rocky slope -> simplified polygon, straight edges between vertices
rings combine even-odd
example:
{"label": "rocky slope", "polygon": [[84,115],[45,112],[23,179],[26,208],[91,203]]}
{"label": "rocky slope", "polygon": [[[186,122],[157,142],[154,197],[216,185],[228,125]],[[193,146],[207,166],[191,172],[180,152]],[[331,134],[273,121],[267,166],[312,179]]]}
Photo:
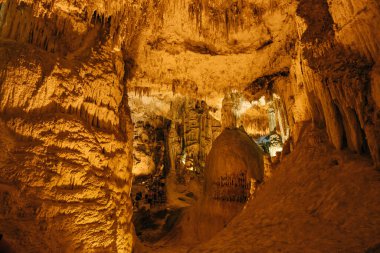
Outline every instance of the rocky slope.
{"label": "rocky slope", "polygon": [[379,208],[379,173],[374,170],[369,159],[354,155],[347,151],[343,152],[335,150],[328,142],[326,134],[319,130],[312,130],[306,128],[294,152],[284,159],[274,173],[271,179],[257,191],[255,197],[245,208],[227,227],[208,242],[200,246],[196,246],[188,252],[271,252],[275,251],[288,252],[373,252],[369,249],[378,247],[380,235],[379,225],[380,221]]}
{"label": "rocky slope", "polygon": [[237,253],[254,252],[271,252],[275,251],[288,252],[378,252],[380,234],[379,225],[380,221],[379,208],[379,172],[373,169],[371,159],[348,151],[338,151],[329,143],[327,134],[322,130],[313,128],[310,123],[301,130],[301,137],[293,152],[284,158],[280,164],[275,169],[270,179],[258,188],[253,199],[249,200],[242,212],[235,217],[226,227],[207,242],[195,232],[192,224],[199,224],[194,215],[194,209],[187,210],[179,224],[172,233],[159,243],[152,245],[139,245],[139,252],[143,253],[156,252],[162,253],[177,252],[231,252]]}

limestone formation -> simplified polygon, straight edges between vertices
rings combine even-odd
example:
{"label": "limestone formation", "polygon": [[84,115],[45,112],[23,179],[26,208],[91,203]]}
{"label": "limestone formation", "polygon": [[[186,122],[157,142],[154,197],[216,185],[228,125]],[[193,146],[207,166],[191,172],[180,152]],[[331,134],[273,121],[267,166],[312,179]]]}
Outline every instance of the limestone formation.
{"label": "limestone formation", "polygon": [[6,1],[1,4],[0,29],[1,72],[0,99],[2,161],[1,165],[1,231],[14,252],[91,252],[98,251],[121,252],[132,251],[131,203],[129,196],[131,184],[131,160],[132,128],[128,108],[125,84],[128,68],[125,64],[123,53],[114,49],[115,44],[112,40],[118,36],[109,21],[116,17],[117,7],[116,2],[107,7],[83,3],[70,4],[65,2]]}
{"label": "limestone formation", "polygon": [[209,239],[229,223],[232,218],[241,211],[244,205],[250,197],[251,181],[259,183],[263,181],[264,173],[263,155],[261,150],[247,134],[238,129],[225,129],[214,142],[211,150],[208,156],[206,165],[204,190],[201,203],[202,207],[200,211],[201,220],[198,232],[205,240]]}
{"label": "limestone formation", "polygon": [[[309,250],[328,252],[362,252],[379,246],[379,188],[376,171],[380,166],[380,7],[378,0],[45,0],[0,0],[0,248],[16,252],[133,252],[232,252],[269,252],[276,251],[305,252]],[[143,211],[156,215],[167,237],[154,245],[143,245],[134,234],[132,218],[136,193],[132,193],[132,181],[142,175],[160,184],[158,188],[168,196],[160,208]],[[203,199],[238,203],[237,208],[216,219],[217,230],[209,232],[198,213],[209,213],[210,221],[216,217],[212,212],[212,204],[201,205]],[[215,178],[225,177],[218,184],[232,184],[231,172],[244,187],[237,193],[225,197],[211,189]],[[222,142],[217,138],[234,130],[243,143]],[[245,200],[253,187],[259,196]],[[241,244],[245,237],[256,241],[251,245]],[[316,240],[306,237],[315,223],[317,231],[310,233]],[[247,183],[252,176],[262,184]],[[240,145],[253,148],[253,155]],[[259,151],[253,141],[257,141],[263,150]],[[209,238],[222,228],[218,237]],[[280,231],[297,224],[286,233]],[[239,234],[236,239],[229,237],[233,233]]]}

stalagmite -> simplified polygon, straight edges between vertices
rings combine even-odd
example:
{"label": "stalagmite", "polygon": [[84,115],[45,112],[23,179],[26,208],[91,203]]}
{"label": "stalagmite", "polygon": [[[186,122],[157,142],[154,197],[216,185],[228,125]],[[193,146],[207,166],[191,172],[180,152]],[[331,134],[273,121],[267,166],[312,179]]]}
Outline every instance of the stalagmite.
{"label": "stalagmite", "polygon": [[263,155],[259,147],[250,138],[246,133],[238,129],[225,129],[214,142],[211,150],[208,156],[205,171],[205,177],[204,190],[201,203],[202,207],[200,211],[201,222],[198,231],[199,235],[205,240],[209,239],[227,225],[233,217],[239,213],[250,196],[251,184],[252,179],[259,183],[263,181],[264,173]]}

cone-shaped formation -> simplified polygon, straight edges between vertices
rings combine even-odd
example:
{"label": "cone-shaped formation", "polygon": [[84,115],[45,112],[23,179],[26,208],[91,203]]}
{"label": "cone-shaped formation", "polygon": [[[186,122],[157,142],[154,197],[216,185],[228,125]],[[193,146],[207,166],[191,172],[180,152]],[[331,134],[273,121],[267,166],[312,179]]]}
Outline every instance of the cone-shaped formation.
{"label": "cone-shaped formation", "polygon": [[200,227],[199,233],[205,238],[209,238],[223,228],[235,216],[241,211],[250,194],[250,190],[252,182],[263,180],[263,165],[262,152],[256,143],[243,131],[239,129],[225,129],[219,137],[214,142],[206,163],[205,178],[204,197],[202,205],[201,217],[203,221]]}
{"label": "cone-shaped formation", "polygon": [[[263,181],[263,168],[262,151],[258,146],[243,130],[237,129],[230,129],[226,128],[214,142],[211,150],[207,159],[205,176],[206,178],[206,193],[211,193],[212,189],[209,183],[221,178],[226,175],[242,173],[246,176],[246,179],[253,178],[257,181]],[[230,179],[234,181],[234,178]]]}

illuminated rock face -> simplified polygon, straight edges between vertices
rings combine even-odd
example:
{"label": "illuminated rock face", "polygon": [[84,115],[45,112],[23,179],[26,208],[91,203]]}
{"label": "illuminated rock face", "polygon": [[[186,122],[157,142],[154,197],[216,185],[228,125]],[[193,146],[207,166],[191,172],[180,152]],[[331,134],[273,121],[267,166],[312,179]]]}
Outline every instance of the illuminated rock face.
{"label": "illuminated rock face", "polygon": [[[305,85],[306,93],[313,95],[309,96],[310,109],[313,120],[320,125],[325,124],[327,133],[331,142],[338,149],[347,148],[358,153],[371,153],[375,164],[379,165],[380,150],[379,145],[375,140],[379,140],[379,108],[374,99],[376,95],[375,87],[379,85],[376,81],[371,82],[371,74],[377,74],[376,68],[372,70],[372,66],[378,62],[380,55],[380,38],[377,32],[370,32],[376,22],[380,22],[379,9],[374,1],[359,1],[352,5],[350,1],[334,1],[329,4],[323,2],[313,6],[319,10],[318,14],[309,15],[308,10],[312,3],[305,1],[301,1],[296,12],[307,25],[300,39],[303,50],[299,60],[303,72],[295,71]],[[369,9],[365,16],[360,11],[364,9]],[[322,17],[324,22],[315,22]],[[337,27],[333,28],[334,22]]]}
{"label": "illuminated rock face", "polygon": [[199,234],[205,240],[209,239],[229,223],[230,220],[240,212],[250,196],[251,183],[256,182],[263,182],[264,168],[262,153],[261,149],[250,138],[246,133],[238,129],[225,129],[215,141],[207,158],[205,173],[205,177],[204,192],[201,210],[201,216],[202,222],[200,223]]}
{"label": "illuminated rock face", "polygon": [[0,28],[1,39],[0,44],[0,169],[0,230],[4,239],[15,252],[130,252],[132,248],[132,227],[130,222],[132,211],[130,198],[132,157],[132,129],[125,85],[129,69],[125,64],[123,52],[114,50],[123,31],[116,33],[108,21],[114,20],[116,10],[124,8],[117,3],[107,1],[109,7],[78,1],[75,5],[62,1],[1,1]]}
{"label": "illuminated rock face", "polygon": [[[113,73],[112,56],[100,51],[92,54],[87,65],[77,66],[77,69],[64,67],[67,62],[63,61],[51,66],[53,60],[48,53],[31,47],[10,42],[2,42],[0,46],[2,51],[3,77],[1,85],[1,103],[0,107],[1,119],[0,141],[2,154],[0,176],[1,207],[0,230],[16,252],[57,252],[61,250],[90,252],[96,250],[122,252],[131,249],[132,243],[130,222],[131,210],[129,195],[131,180],[131,125],[127,111],[123,111],[123,91],[117,75]],[[85,71],[88,79],[84,82],[77,73],[72,75],[72,71]],[[98,61],[99,57],[104,61],[101,68],[91,66],[90,61]],[[50,73],[43,72],[50,66]]]}
{"label": "illuminated rock face", "polygon": [[[0,226],[0,231],[15,251],[86,252],[98,251],[125,252],[131,251],[131,206],[129,197],[132,161],[132,126],[127,97],[135,91],[154,101],[155,108],[170,107],[173,95],[204,101],[216,111],[222,110],[223,99],[232,89],[254,100],[264,96],[273,100],[274,93],[280,96],[284,107],[284,122],[289,123],[291,139],[294,145],[298,142],[305,121],[313,121],[314,125],[326,131],[329,141],[338,149],[346,148],[357,153],[369,153],[377,167],[380,161],[379,134],[380,80],[380,34],[377,27],[380,22],[380,9],[377,0],[287,1],[241,0],[237,1],[185,0],[178,1],[122,0],[0,0]],[[202,162],[220,126],[203,114],[199,121],[191,119],[186,122],[189,126],[196,122],[184,136],[190,145],[195,140],[201,144],[192,145],[192,153],[201,154]],[[256,110],[251,118],[241,120],[253,125],[252,133],[266,132],[267,118],[264,124],[251,119],[267,117],[266,112]],[[214,131],[196,130],[209,121]],[[181,144],[172,144],[174,157],[181,152]],[[173,127],[169,133],[172,143],[179,141]],[[237,124],[234,118],[230,118],[233,125]]]}
{"label": "illuminated rock face", "polygon": [[[152,173],[156,168],[160,169],[163,164],[161,157],[166,151],[168,166],[174,170],[181,157],[193,164],[187,167],[202,173],[205,166],[206,157],[211,148],[212,142],[221,132],[220,122],[211,115],[211,108],[204,101],[196,100],[189,100],[181,96],[176,96],[170,100],[159,102],[157,100],[147,97],[138,98],[132,95],[130,98],[130,104],[132,112],[132,118],[134,122],[134,158],[133,175],[140,175]],[[165,111],[165,104],[170,105]],[[157,109],[152,113],[151,108]],[[158,108],[159,104],[162,107]]]}
{"label": "illuminated rock face", "polygon": [[[379,144],[374,141],[379,139],[379,120],[378,83],[380,51],[380,39],[375,27],[380,22],[379,7],[376,1],[343,1],[299,1],[295,15],[296,26],[298,31],[298,37],[293,56],[293,61],[289,70],[289,78],[280,80],[276,75],[269,76],[264,86],[271,87],[285,102],[285,107],[292,132],[293,139],[297,141],[303,121],[312,120],[317,127],[326,129],[330,142],[338,149],[347,148],[357,153],[370,153],[375,164],[379,166],[380,151]],[[311,7],[315,11],[310,11]]]}

